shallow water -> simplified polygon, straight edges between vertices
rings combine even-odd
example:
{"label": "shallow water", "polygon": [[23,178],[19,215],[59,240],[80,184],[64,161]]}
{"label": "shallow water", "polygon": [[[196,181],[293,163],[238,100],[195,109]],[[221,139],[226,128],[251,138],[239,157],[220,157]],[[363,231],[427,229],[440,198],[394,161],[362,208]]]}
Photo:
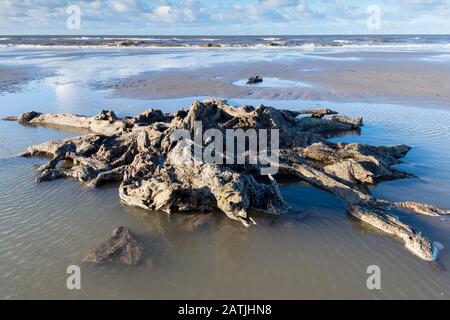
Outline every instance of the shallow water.
{"label": "shallow water", "polygon": [[297,87],[303,88],[310,87],[312,86],[308,84],[303,82],[276,78],[264,77],[263,82],[252,84],[248,84],[248,79],[245,79],[234,82],[233,85],[239,86],[243,86],[273,88],[299,88]]}
{"label": "shallow water", "polygon": [[[334,196],[301,183],[282,182],[282,193],[296,213],[277,218],[257,216],[258,226],[247,229],[219,214],[182,216],[148,212],[121,206],[116,185],[90,190],[72,179],[40,184],[35,183],[36,167],[46,160],[18,158],[14,156],[29,145],[80,134],[76,131],[70,132],[38,127],[24,127],[16,123],[0,121],[0,298],[193,298],[401,298],[450,298],[450,223],[448,219],[423,217],[397,212],[400,218],[418,227],[431,239],[443,243],[445,247],[437,263],[427,263],[410,254],[401,243],[365,226],[347,215],[343,202]],[[287,108],[313,107],[323,105],[349,116],[363,116],[366,124],[361,133],[332,139],[342,141],[381,144],[406,143],[414,147],[400,168],[416,174],[418,178],[383,183],[372,189],[375,196],[391,200],[416,200],[450,208],[450,146],[450,111],[381,104],[376,105],[322,102],[241,100],[229,101],[236,104],[264,104]],[[30,84],[19,93],[5,93],[0,96],[0,117],[28,110],[93,114],[106,107],[116,110],[119,115],[132,115],[153,106],[169,112],[190,105],[194,98],[152,101],[107,98],[108,92],[89,90],[85,80],[64,81],[63,87],[51,77]],[[129,225],[143,241],[146,248],[144,263],[134,268],[115,266],[94,267],[82,262],[84,255],[108,238],[114,226]],[[80,265],[82,270],[82,290],[74,292],[66,289],[66,267],[72,264]],[[381,290],[371,291],[366,288],[366,268],[377,264],[381,269]]]}

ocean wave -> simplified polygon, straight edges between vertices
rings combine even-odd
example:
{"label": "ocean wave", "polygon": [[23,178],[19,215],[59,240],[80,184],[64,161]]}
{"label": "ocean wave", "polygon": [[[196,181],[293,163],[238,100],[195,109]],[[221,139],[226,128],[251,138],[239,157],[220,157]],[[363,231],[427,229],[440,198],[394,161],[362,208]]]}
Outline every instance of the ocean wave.
{"label": "ocean wave", "polygon": [[342,45],[351,44],[355,42],[351,40],[334,40],[333,43],[342,44]]}
{"label": "ocean wave", "polygon": [[399,44],[392,43],[390,44],[354,44],[344,45],[341,47],[348,48],[354,48],[358,49],[358,48],[362,49],[366,48],[368,49],[372,48],[379,49],[450,49],[450,43],[434,44],[411,44],[413,43],[405,44]]}
{"label": "ocean wave", "polygon": [[295,40],[287,38],[277,38],[273,37],[253,39],[229,38],[209,38],[205,37],[199,38],[192,37],[188,38],[174,37],[92,37],[84,36],[82,37],[63,37],[19,39],[9,38],[0,38],[0,48],[23,49],[45,49],[49,48],[64,49],[72,49],[77,48],[81,49],[136,48],[140,49],[145,48],[221,48],[228,49],[289,48],[303,50],[328,49],[333,48],[352,49],[356,50],[360,49],[419,50],[450,50],[450,39],[446,42],[434,43],[390,42],[390,41],[371,43],[347,39],[329,39],[318,41]]}
{"label": "ocean wave", "polygon": [[282,38],[274,37],[269,37],[267,38],[262,38],[263,41],[277,41],[282,40]]}

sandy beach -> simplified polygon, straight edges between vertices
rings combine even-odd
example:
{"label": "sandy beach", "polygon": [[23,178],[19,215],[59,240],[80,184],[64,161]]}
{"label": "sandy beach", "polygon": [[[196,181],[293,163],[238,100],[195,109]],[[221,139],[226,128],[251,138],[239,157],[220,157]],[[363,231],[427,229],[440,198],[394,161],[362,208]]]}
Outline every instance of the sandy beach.
{"label": "sandy beach", "polygon": [[[448,299],[450,287],[448,271],[450,264],[450,220],[445,217],[422,216],[394,209],[395,216],[445,247],[436,262],[428,263],[414,255],[397,239],[351,217],[345,202],[337,196],[301,181],[277,177],[281,194],[291,208],[288,214],[275,217],[254,216],[258,224],[248,229],[222,214],[167,214],[124,205],[119,196],[118,185],[113,183],[93,188],[87,187],[72,178],[36,183],[40,166],[47,163],[47,159],[17,157],[29,147],[49,141],[74,138],[87,134],[78,128],[0,121],[0,221],[0,274],[1,298],[53,298],[158,299],[253,298],[270,299],[353,298],[384,299],[425,298]],[[233,106],[262,104],[280,109],[296,110],[324,107],[355,120],[362,116],[364,127],[327,136],[328,142],[385,146],[405,144],[413,148],[394,168],[413,174],[411,178],[383,182],[368,187],[374,197],[392,202],[409,201],[428,203],[443,209],[449,208],[450,155],[450,90],[448,52],[441,50],[354,50],[338,48],[318,50],[302,50],[287,48],[232,49],[178,48],[40,48],[34,49],[11,48],[0,50],[0,117],[12,116],[29,111],[48,113],[95,116],[103,110],[113,110],[119,119],[128,116],[134,117],[152,108],[161,110],[163,114],[189,108],[194,101],[212,97],[225,98]],[[146,249],[139,265],[129,268],[113,265],[99,267],[87,264],[83,259],[108,238],[116,226],[128,226]],[[69,292],[65,287],[67,265],[80,265],[83,271],[83,291]],[[375,264],[383,269],[383,291],[371,291],[366,288],[367,266]],[[264,83],[246,87],[246,79],[254,75],[264,76]],[[120,124],[112,117],[104,129]],[[133,141],[124,141],[124,145],[136,145]]]}
{"label": "sandy beach", "polygon": [[[430,56],[435,57],[436,53],[347,52],[322,54],[300,59],[290,59],[286,61],[223,63],[203,68],[178,68],[167,71],[150,72],[127,78],[113,80],[97,85],[97,88],[114,89],[113,96],[143,99],[167,99],[191,96],[215,96],[223,98],[240,98],[282,100],[312,100],[352,102],[404,103],[424,107],[450,108],[450,83],[447,78],[450,73],[450,64],[437,60],[433,61]],[[253,75],[257,75],[307,83],[308,87],[292,87],[280,88],[257,86],[237,86],[232,84],[237,81],[248,78]]]}

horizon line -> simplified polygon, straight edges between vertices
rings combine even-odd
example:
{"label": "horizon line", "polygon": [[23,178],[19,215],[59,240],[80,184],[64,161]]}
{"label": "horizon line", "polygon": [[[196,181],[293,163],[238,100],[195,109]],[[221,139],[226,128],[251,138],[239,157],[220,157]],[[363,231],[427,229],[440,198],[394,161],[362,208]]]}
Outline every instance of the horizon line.
{"label": "horizon line", "polygon": [[144,36],[167,37],[171,37],[175,36],[180,37],[190,37],[205,36],[228,37],[234,37],[239,36],[243,37],[266,36],[416,36],[450,36],[450,33],[365,33],[343,34],[328,34],[324,33],[312,34],[130,34],[72,34],[65,34],[61,33],[57,34],[43,34],[0,34],[0,36]]}

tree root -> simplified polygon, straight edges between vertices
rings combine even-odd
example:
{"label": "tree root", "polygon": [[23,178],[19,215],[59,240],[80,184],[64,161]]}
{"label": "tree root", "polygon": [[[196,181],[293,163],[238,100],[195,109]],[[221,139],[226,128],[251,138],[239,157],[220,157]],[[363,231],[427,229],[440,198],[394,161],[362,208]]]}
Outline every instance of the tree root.
{"label": "tree root", "polygon": [[[393,168],[409,151],[410,147],[403,145],[389,147],[358,144],[332,143],[325,138],[332,133],[341,134],[362,127],[362,118],[350,119],[328,109],[295,111],[277,109],[261,105],[256,107],[246,106],[235,108],[220,100],[213,99],[202,102],[196,101],[187,111],[181,110],[174,114],[164,114],[160,111],[151,109],[135,117],[118,118],[112,111],[103,111],[95,117],[91,117],[63,114],[43,114],[31,112],[7,118],[25,124],[68,126],[90,130],[91,134],[73,138],[48,142],[28,148],[21,156],[47,156],[51,158],[48,163],[39,168],[38,183],[71,176],[91,188],[110,181],[120,182],[119,193],[123,204],[153,211],[176,212],[200,211],[200,212],[220,210],[230,218],[249,226],[255,223],[250,214],[254,210],[269,214],[281,214],[290,209],[282,197],[274,177],[270,176],[265,182],[258,178],[257,171],[266,165],[260,164],[232,165],[191,160],[187,157],[197,142],[189,139],[173,139],[173,133],[182,128],[194,134],[198,120],[202,122],[202,132],[213,129],[223,132],[227,129],[279,129],[280,160],[277,165],[280,173],[299,177],[312,185],[333,193],[345,201],[352,216],[403,241],[409,250],[424,260],[436,260],[440,248],[414,229],[389,213],[389,208],[402,208],[422,215],[437,216],[449,214],[449,210],[442,210],[430,205],[412,202],[391,202],[374,198],[369,192],[367,186],[387,179],[407,178],[412,175]],[[308,113],[311,117],[297,117]]]}

